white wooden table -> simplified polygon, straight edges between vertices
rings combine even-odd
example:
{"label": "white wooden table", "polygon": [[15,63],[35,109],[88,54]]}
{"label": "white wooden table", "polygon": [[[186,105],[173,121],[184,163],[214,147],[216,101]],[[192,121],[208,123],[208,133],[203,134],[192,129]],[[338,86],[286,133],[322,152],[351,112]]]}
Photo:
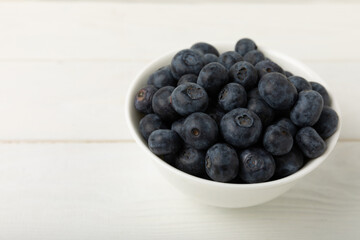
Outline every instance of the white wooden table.
{"label": "white wooden table", "polygon": [[[347,4],[230,4],[139,4],[107,2],[63,2],[0,2],[0,225],[0,240],[45,239],[295,239],[360,239],[360,109],[359,104],[360,70],[360,5],[355,3]],[[259,43],[304,61],[328,81],[340,103],[344,120],[340,141],[330,158],[321,167],[284,195],[264,205],[245,209],[222,209],[201,205],[182,195],[162,178],[130,136],[124,118],[124,100],[128,85],[139,70],[152,59],[169,51],[185,48],[197,41],[220,42],[234,42],[243,37],[251,37]]]}

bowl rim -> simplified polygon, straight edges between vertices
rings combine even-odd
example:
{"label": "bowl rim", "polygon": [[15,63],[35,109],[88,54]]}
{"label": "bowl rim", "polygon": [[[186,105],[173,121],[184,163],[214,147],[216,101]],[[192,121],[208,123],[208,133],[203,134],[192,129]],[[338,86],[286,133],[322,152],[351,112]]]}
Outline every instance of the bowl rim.
{"label": "bowl rim", "polygon": [[[279,179],[266,182],[256,183],[225,183],[213,181],[194,176],[184,172],[170,165],[154,154],[149,149],[143,142],[141,134],[136,131],[138,123],[134,123],[130,114],[133,107],[133,102],[135,94],[138,90],[136,87],[143,78],[148,76],[145,73],[152,69],[161,62],[172,58],[179,50],[171,51],[155,59],[144,66],[131,83],[126,95],[125,106],[125,115],[127,124],[132,135],[136,142],[151,158],[154,162],[172,173],[189,181],[194,181],[198,183],[218,187],[240,189],[265,189],[292,183],[296,180],[302,178],[314,170],[326,160],[333,150],[339,138],[342,120],[340,109],[337,101],[331,89],[323,79],[306,65],[300,61],[286,55],[280,52],[259,46],[257,47],[267,55],[273,57],[280,58],[294,66],[300,70],[312,75],[312,81],[316,81],[320,80],[321,83],[327,90],[332,99],[332,107],[337,113],[339,117],[338,127],[336,131],[327,141],[327,148],[324,154],[317,158],[311,160],[298,171],[286,177]],[[212,44],[218,48],[229,48],[230,44],[223,43],[221,44]]]}

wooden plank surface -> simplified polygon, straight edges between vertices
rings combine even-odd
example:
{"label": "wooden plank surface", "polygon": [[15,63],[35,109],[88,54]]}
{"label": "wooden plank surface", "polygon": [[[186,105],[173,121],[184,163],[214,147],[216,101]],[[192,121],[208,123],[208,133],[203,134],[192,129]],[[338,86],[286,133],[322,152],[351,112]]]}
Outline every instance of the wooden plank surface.
{"label": "wooden plank surface", "polygon": [[261,239],[358,239],[360,235],[358,226],[360,215],[360,180],[358,172],[359,167],[360,143],[340,142],[329,159],[318,169],[284,195],[264,205],[245,209],[224,209],[206,206],[198,203],[181,194],[163,179],[146,156],[135,143],[101,144],[0,144],[0,167],[0,239],[145,239],[240,239],[256,240]]}
{"label": "wooden plank surface", "polygon": [[[0,239],[12,240],[35,239],[204,239],[359,239],[360,199],[359,157],[360,153],[360,111],[356,103],[360,101],[357,91],[359,87],[360,49],[357,45],[360,41],[360,3],[345,4],[303,3],[285,4],[239,4],[235,3],[187,4],[92,2],[0,2],[0,123]],[[196,41],[233,42],[244,36],[252,37],[261,45],[272,48],[303,61],[328,81],[340,104],[343,120],[341,139],[330,158],[314,172],[291,190],[279,198],[261,206],[233,210],[210,207],[199,204],[182,195],[164,180],[132,140],[124,120],[124,101],[128,86],[140,69],[153,59],[167,52],[188,47]]]}
{"label": "wooden plank surface", "polygon": [[359,25],[360,19],[360,4],[294,4],[290,5],[282,4],[174,4],[135,4],[106,2],[102,3],[90,2],[49,2],[15,3],[1,2],[0,7],[0,30],[3,34],[0,47],[1,59],[119,59],[128,61],[145,59],[150,60],[165,52],[185,48],[197,41],[222,42],[234,42],[238,39],[245,36],[252,37],[261,45],[265,45],[298,58],[309,60],[360,60],[360,49],[356,47],[360,39]]}

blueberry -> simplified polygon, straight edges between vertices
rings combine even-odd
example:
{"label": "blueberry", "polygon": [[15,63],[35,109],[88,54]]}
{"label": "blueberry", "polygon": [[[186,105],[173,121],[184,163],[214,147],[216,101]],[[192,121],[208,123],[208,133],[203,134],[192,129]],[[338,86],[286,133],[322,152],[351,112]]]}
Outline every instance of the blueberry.
{"label": "blueberry", "polygon": [[326,106],[331,106],[332,101],[329,94],[328,93],[325,87],[319,83],[315,82],[310,82],[311,85],[313,90],[318,92],[323,98],[325,107]]}
{"label": "blueberry", "polygon": [[218,103],[221,108],[227,112],[233,109],[241,107],[245,107],[247,102],[247,95],[245,90],[240,84],[234,83],[230,83],[226,85],[225,85],[223,89],[220,92],[218,96]]}
{"label": "blueberry", "polygon": [[239,153],[239,158],[240,164],[239,169],[239,177],[243,180],[248,183],[258,183],[267,181],[274,175],[275,169],[275,162],[272,156],[267,152],[261,148],[248,148]]}
{"label": "blueberry", "polygon": [[293,145],[293,138],[289,131],[287,129],[277,125],[270,125],[265,131],[263,139],[263,145],[265,149],[273,155],[279,156],[282,155],[287,154],[292,149]]}
{"label": "blueberry", "polygon": [[290,76],[292,77],[288,77],[288,79],[296,88],[298,93],[299,93],[304,90],[312,90],[312,88],[309,82],[305,79],[301,77],[297,76]]}
{"label": "blueberry", "polygon": [[296,134],[297,130],[297,128],[291,120],[287,118],[283,118],[281,119],[275,123],[275,125],[282,127],[288,130],[289,132],[292,136],[294,138]]}
{"label": "blueberry", "polygon": [[262,99],[259,92],[258,88],[255,88],[251,90],[247,93],[248,99],[254,98],[257,99]]}
{"label": "blueberry", "polygon": [[204,150],[208,148],[215,143],[218,137],[218,127],[214,119],[213,119],[208,115],[204,113],[199,112],[193,113],[186,118],[183,124],[182,131],[182,136],[185,143],[191,146],[195,149]]}
{"label": "blueberry", "polygon": [[171,70],[170,66],[166,66],[159,69],[149,76],[147,83],[149,85],[153,85],[157,88],[161,88],[165,86],[176,86],[177,80],[173,78],[172,73],[171,75]]}
{"label": "blueberry", "polygon": [[229,72],[229,76],[230,80],[231,80],[242,85],[244,88],[248,90],[255,87],[257,85],[258,81],[258,77],[257,72],[253,65],[250,63],[243,61],[241,61],[236,63],[230,68]]}
{"label": "blueberry", "polygon": [[273,108],[279,110],[283,110],[290,109],[294,104],[297,98],[297,91],[293,84],[286,79],[285,75],[279,73],[273,72],[274,73],[269,73],[265,75],[260,79],[258,87],[260,95],[266,102],[268,104]]}
{"label": "blueberry", "polygon": [[185,120],[185,118],[180,118],[182,119],[177,120],[173,122],[172,122],[171,126],[171,130],[175,131],[181,138],[183,138],[182,133],[182,127]]}
{"label": "blueberry", "polygon": [[263,126],[267,126],[268,125],[273,121],[275,116],[275,112],[264,100],[257,98],[251,98],[249,100],[248,99],[247,108],[255,113],[261,120]]}
{"label": "blueberry", "polygon": [[323,139],[326,139],[333,135],[336,131],[338,126],[339,118],[337,114],[334,110],[327,106],[324,106],[322,112],[318,121],[314,126],[314,128]]}
{"label": "blueberry", "polygon": [[260,118],[253,112],[247,109],[243,108],[237,108],[225,114],[221,120],[220,125],[220,130],[222,135],[226,142],[230,143],[234,146],[242,148],[248,147],[252,145],[257,142],[260,136],[262,129],[262,124]]}
{"label": "blueberry", "polygon": [[307,126],[312,126],[318,121],[323,108],[323,99],[319,93],[315,91],[311,90],[307,90],[309,91],[303,91],[299,93],[299,96],[297,101],[295,105],[292,109],[290,113],[290,118],[295,125],[302,127]]}
{"label": "blueberry", "polygon": [[158,115],[154,114],[148,114],[142,118],[139,123],[139,130],[145,140],[148,140],[149,137],[152,132],[159,129],[164,129],[168,127],[163,123],[163,122]]}
{"label": "blueberry", "polygon": [[175,88],[171,86],[167,86],[158,90],[154,95],[152,101],[152,107],[154,112],[159,115],[161,119],[165,121],[169,121],[170,122],[175,120],[175,119],[179,118],[179,116],[175,110],[173,108],[171,104],[171,94]]}
{"label": "blueberry", "polygon": [[244,60],[252,64],[252,65],[256,65],[259,62],[266,59],[265,58],[265,57],[263,53],[257,50],[252,50],[248,52],[247,52],[244,57]]}
{"label": "blueberry", "polygon": [[260,78],[267,74],[272,72],[276,72],[284,74],[284,72],[282,68],[280,66],[273,62],[269,60],[264,60],[259,62],[255,65],[255,69],[256,69],[259,76],[259,78]]}
{"label": "blueberry", "polygon": [[180,150],[181,146],[181,140],[177,133],[174,131],[167,129],[160,129],[152,132],[149,137],[148,142],[149,149],[155,154],[158,155],[164,155],[178,152]]}
{"label": "blueberry", "polygon": [[192,50],[188,49],[184,49],[186,50],[182,50],[176,54],[173,58],[171,62],[171,67],[172,75],[177,79],[179,79],[182,75],[189,74],[193,74],[197,75],[200,71],[204,65],[203,60],[203,55],[197,51]]}
{"label": "blueberry", "polygon": [[191,46],[192,51],[193,50],[196,50],[200,52],[202,54],[214,54],[215,56],[219,56],[219,53],[217,49],[213,46],[207,43],[203,42],[198,42]]}
{"label": "blueberry", "polygon": [[191,74],[186,74],[182,76],[178,81],[177,86],[178,86],[182,84],[189,83],[187,82],[196,83],[197,81],[197,75]]}
{"label": "blueberry", "polygon": [[304,127],[299,130],[296,135],[296,142],[299,147],[305,156],[309,158],[316,158],[320,156],[325,152],[326,148],[326,144],[324,141],[316,131],[316,130],[311,127]]}
{"label": "blueberry", "polygon": [[189,146],[185,146],[179,153],[175,161],[175,167],[180,170],[194,176],[203,176],[205,173],[205,152],[200,150],[198,150]]}
{"label": "blueberry", "polygon": [[292,73],[288,71],[284,71],[284,73],[286,77],[290,77],[294,75]]}
{"label": "blueberry", "polygon": [[238,53],[233,51],[228,51],[223,53],[219,56],[218,61],[220,63],[224,66],[229,70],[236,62],[243,61],[243,60],[242,56]]}
{"label": "blueberry", "polygon": [[282,156],[280,156],[274,157],[276,166],[274,177],[277,179],[283,178],[288,176],[296,172],[302,167],[304,162],[304,158],[302,152],[298,149],[296,147],[292,147],[294,148],[288,153]]}
{"label": "blueberry", "polygon": [[210,63],[203,67],[203,68],[200,72],[197,81],[197,83],[205,89],[209,95],[215,95],[220,91],[221,87],[225,85],[228,81],[228,72],[226,68],[222,65],[218,63]]}
{"label": "blueberry", "polygon": [[154,95],[158,89],[151,85],[149,85],[143,88],[138,91],[135,97],[134,104],[136,109],[141,112],[147,114],[147,113],[151,113],[153,112],[152,103],[152,99]]}
{"label": "blueberry", "polygon": [[257,47],[254,41],[250,39],[246,38],[243,38],[238,41],[235,46],[235,51],[239,53],[241,56],[245,56],[245,54],[252,50],[256,50],[257,48]]}
{"label": "blueberry", "polygon": [[210,105],[206,112],[209,116],[215,120],[218,125],[219,125],[222,118],[225,114],[224,110],[220,107],[216,105],[212,105],[211,107]]}
{"label": "blueberry", "polygon": [[205,166],[206,172],[211,179],[218,182],[228,182],[236,178],[239,170],[239,160],[236,151],[232,147],[227,144],[222,143],[218,143],[209,148],[206,153],[205,162]]}
{"label": "blueberry", "polygon": [[172,101],[172,105],[176,112],[182,116],[186,116],[194,112],[203,112],[207,109],[208,103],[208,96],[206,92],[202,87],[197,84],[193,83],[186,83],[178,86],[174,90],[171,95]]}
{"label": "blueberry", "polygon": [[216,62],[218,61],[218,57],[215,55],[210,53],[208,54],[204,54],[203,59],[204,57],[204,63],[205,65],[212,62]]}

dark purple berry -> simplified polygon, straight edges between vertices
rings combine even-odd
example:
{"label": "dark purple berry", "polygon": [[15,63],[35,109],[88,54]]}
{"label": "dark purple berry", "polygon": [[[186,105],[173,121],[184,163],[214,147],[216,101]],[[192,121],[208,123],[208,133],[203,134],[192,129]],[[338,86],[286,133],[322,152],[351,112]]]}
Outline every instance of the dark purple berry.
{"label": "dark purple berry", "polygon": [[256,183],[265,182],[269,180],[274,174],[275,170],[275,162],[271,154],[260,148],[257,148],[249,148],[239,152],[240,167],[239,168],[239,177],[243,180],[248,183]]}
{"label": "dark purple berry", "polygon": [[219,182],[228,182],[236,178],[239,170],[239,160],[236,152],[229,144],[218,143],[208,149],[205,159],[205,167],[207,175],[213,180]]}
{"label": "dark purple berry", "polygon": [[139,123],[139,130],[142,135],[147,142],[148,138],[152,132],[159,129],[164,129],[168,127],[163,123],[163,122],[159,116],[155,114],[148,114],[142,118]]}
{"label": "dark purple berry", "polygon": [[136,109],[141,112],[146,114],[151,113],[153,112],[152,103],[152,99],[154,95],[158,89],[151,85],[149,85],[143,88],[138,91],[135,97],[134,104]]}

